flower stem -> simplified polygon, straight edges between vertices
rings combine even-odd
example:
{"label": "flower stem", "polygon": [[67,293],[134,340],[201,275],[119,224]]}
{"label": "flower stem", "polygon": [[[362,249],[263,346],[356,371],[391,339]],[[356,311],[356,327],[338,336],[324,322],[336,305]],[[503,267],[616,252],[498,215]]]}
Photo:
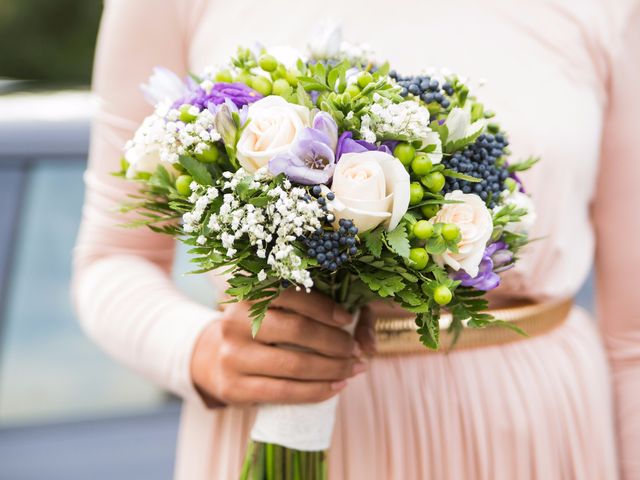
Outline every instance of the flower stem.
{"label": "flower stem", "polygon": [[251,441],[248,446],[240,476],[240,480],[327,480],[326,453],[321,451],[315,452],[298,451],[278,445]]}

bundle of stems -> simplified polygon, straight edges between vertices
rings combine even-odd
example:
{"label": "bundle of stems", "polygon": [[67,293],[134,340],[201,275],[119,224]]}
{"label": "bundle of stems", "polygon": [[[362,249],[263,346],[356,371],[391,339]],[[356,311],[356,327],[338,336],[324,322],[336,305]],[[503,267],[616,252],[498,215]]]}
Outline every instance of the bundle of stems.
{"label": "bundle of stems", "polygon": [[249,445],[239,480],[327,480],[327,454],[323,451],[312,451],[314,452],[296,450],[274,444],[251,441]]}

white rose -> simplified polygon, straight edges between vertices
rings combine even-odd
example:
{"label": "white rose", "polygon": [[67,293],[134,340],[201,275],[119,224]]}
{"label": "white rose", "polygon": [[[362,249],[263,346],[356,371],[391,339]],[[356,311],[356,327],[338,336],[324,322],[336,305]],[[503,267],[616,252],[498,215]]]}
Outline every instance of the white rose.
{"label": "white rose", "polygon": [[243,131],[237,145],[237,157],[242,167],[250,173],[268,165],[269,160],[278,154],[288,150],[301,130],[311,125],[311,111],[306,107],[289,103],[280,96],[268,96],[250,105],[248,109],[248,117],[249,123]]}
{"label": "white rose", "polygon": [[484,201],[477,194],[464,194],[459,190],[445,194],[445,199],[459,201],[464,203],[444,204],[435,217],[434,222],[455,224],[460,229],[461,239],[458,245],[458,253],[447,251],[441,255],[434,255],[434,261],[441,266],[447,265],[456,271],[462,269],[472,277],[477,276],[480,264],[488,241],[491,236],[493,229],[492,216]]}
{"label": "white rose", "polygon": [[519,222],[512,222],[505,225],[505,230],[515,233],[526,233],[530,231],[536,221],[537,217],[535,206],[531,197],[517,190],[510,193],[509,192],[505,193],[504,202],[507,205],[513,204],[519,209],[526,209],[528,213],[521,217]]}
{"label": "white rose", "polygon": [[375,151],[348,153],[341,156],[334,173],[331,190],[335,195],[335,199],[328,203],[338,221],[342,218],[352,220],[361,233],[370,230],[381,224],[389,231],[394,229],[408,209],[410,195],[409,190],[410,178],[405,168],[399,160],[385,152]]}

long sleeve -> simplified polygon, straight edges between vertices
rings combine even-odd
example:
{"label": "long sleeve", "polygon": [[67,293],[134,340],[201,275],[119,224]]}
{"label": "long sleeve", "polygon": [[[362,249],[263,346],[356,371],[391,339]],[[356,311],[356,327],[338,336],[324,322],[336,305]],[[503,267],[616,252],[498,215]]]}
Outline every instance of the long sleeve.
{"label": "long sleeve", "polygon": [[145,102],[139,87],[148,77],[155,66],[164,66],[181,74],[186,72],[185,9],[176,2],[149,0],[112,0],[106,2],[96,56],[93,88],[99,103],[93,126],[89,165],[85,175],[86,191],[82,223],[74,254],[73,300],[82,325],[86,333],[114,357],[158,384],[185,398],[200,399],[190,379],[190,361],[193,347],[202,329],[218,315],[214,310],[191,301],[180,293],[169,278],[174,251],[174,240],[145,228],[129,229],[119,226],[127,220],[116,210],[136,188],[110,174],[118,169],[124,143],[151,109]]}
{"label": "long sleeve", "polygon": [[612,55],[609,89],[609,102],[603,135],[603,151],[594,208],[594,221],[597,234],[597,249],[596,254],[598,315],[611,366],[617,422],[618,445],[622,478],[628,480],[640,478],[640,360],[640,297],[637,284],[640,267],[640,148],[639,139],[640,91],[640,5],[636,1],[636,6],[626,20],[619,46]]}

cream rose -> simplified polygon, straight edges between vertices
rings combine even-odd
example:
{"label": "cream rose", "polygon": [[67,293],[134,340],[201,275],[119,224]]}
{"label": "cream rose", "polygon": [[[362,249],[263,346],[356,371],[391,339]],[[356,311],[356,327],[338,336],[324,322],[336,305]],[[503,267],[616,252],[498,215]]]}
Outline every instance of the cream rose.
{"label": "cream rose", "polygon": [[349,153],[342,155],[337,164],[333,177],[331,189],[336,198],[328,204],[338,221],[342,218],[352,220],[361,233],[370,230],[381,224],[389,231],[394,229],[408,209],[410,195],[409,190],[410,178],[406,170],[400,161],[388,153],[377,151],[367,151],[367,152]]}
{"label": "cream rose", "polygon": [[477,276],[480,264],[488,241],[491,236],[493,229],[492,216],[485,203],[477,194],[464,194],[459,189],[445,195],[445,199],[459,201],[464,203],[444,204],[434,218],[435,222],[455,224],[460,229],[461,239],[458,245],[458,253],[447,251],[441,255],[434,255],[434,261],[441,266],[447,265],[457,271],[461,269],[472,277]]}
{"label": "cream rose", "polygon": [[240,165],[249,172],[254,172],[260,168],[267,166],[269,161],[278,154],[288,150],[301,130],[311,125],[311,111],[306,107],[289,103],[280,96],[268,96],[250,105],[248,111],[248,117],[249,123],[243,131],[237,145],[237,155]]}

